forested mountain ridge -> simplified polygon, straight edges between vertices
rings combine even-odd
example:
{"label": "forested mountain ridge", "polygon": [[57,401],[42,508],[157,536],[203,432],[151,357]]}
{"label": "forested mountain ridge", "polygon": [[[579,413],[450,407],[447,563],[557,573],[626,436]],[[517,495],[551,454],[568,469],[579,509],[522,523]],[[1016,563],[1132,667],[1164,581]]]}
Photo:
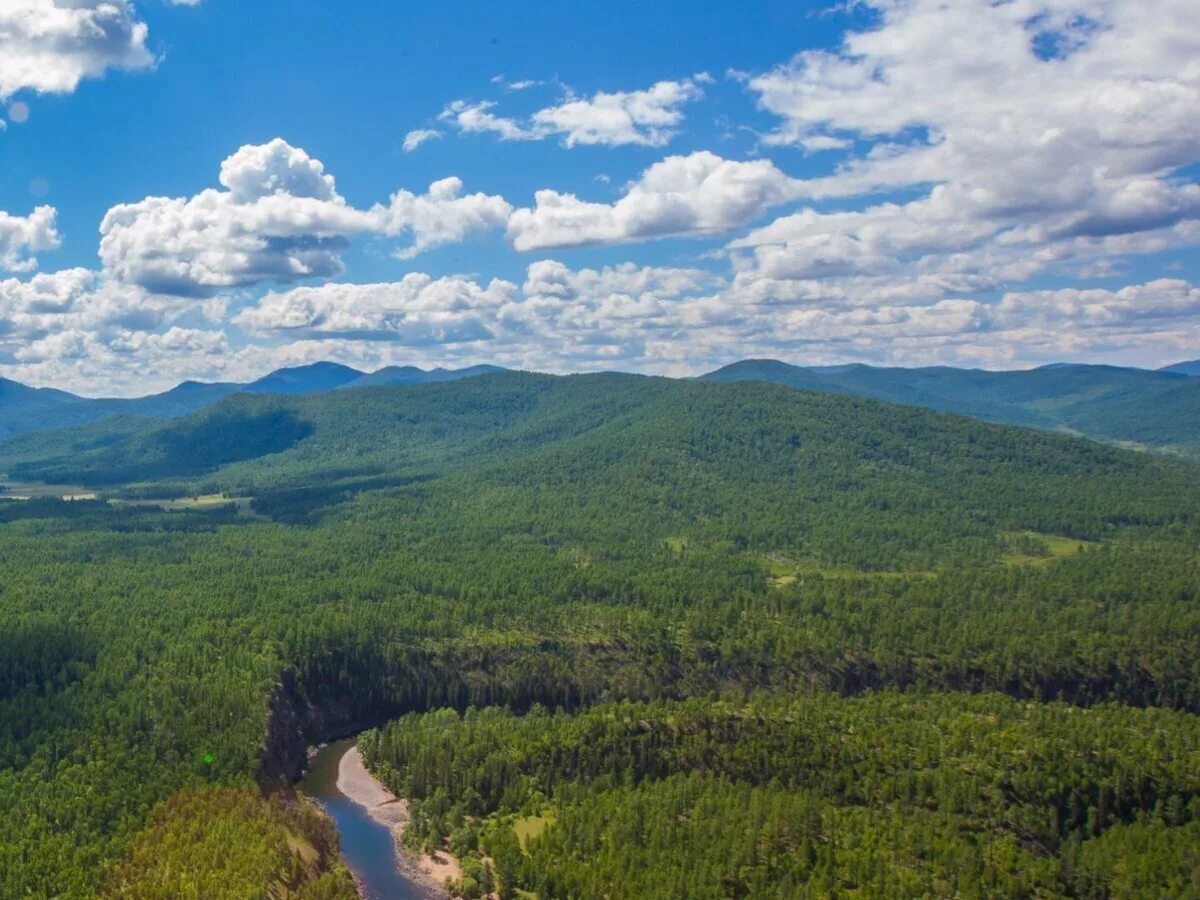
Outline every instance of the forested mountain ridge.
{"label": "forested mountain ridge", "polygon": [[1095,365],[1056,365],[1030,370],[1008,372],[940,367],[909,369],[855,365],[809,369],[771,360],[746,360],[701,376],[708,381],[760,380],[805,389],[855,395],[967,415],[1001,423],[1080,434],[1100,440],[1194,455],[1200,454],[1200,382],[1176,367],[1155,371]]}
{"label": "forested mountain ridge", "polygon": [[[854,395],[1046,430],[1061,430],[1111,442],[1196,455],[1200,450],[1200,382],[1188,378],[1200,373],[1195,363],[1181,363],[1155,371],[1102,365],[1061,364],[1020,371],[992,371],[939,367],[908,369],[875,367],[859,364],[805,368],[771,360],[744,360],[700,377],[711,381],[760,380],[811,390]],[[186,382],[162,394],[127,400],[87,399],[57,391],[40,391],[0,379],[0,417],[0,439],[14,434],[87,424],[113,416],[168,418],[186,415],[235,392],[301,395],[376,386],[393,386],[445,382],[505,371],[497,366],[479,365],[457,370],[391,366],[369,374],[338,364],[324,362],[275,371],[249,384]]]}
{"label": "forested mountain ridge", "polygon": [[1162,367],[1160,371],[1170,372],[1182,374],[1193,377],[1200,376],[1200,360],[1189,360]]}
{"label": "forested mountain ridge", "polygon": [[[634,725],[703,718],[715,725],[685,729],[687,748],[615,731],[616,761],[666,746],[665,762],[638,782],[572,771],[535,798],[522,780],[488,823],[463,820],[481,786],[459,780],[426,807],[425,835],[464,831],[506,856],[499,889],[592,895],[630,865],[642,865],[647,896],[704,883],[715,896],[768,884],[866,892],[891,870],[931,893],[1090,895],[1078,887],[1109,878],[1099,861],[1112,857],[1169,896],[1180,869],[1153,862],[1194,835],[1200,804],[1187,774],[1200,700],[1195,644],[1200,630],[1200,498],[1196,465],[1074,438],[869,400],[755,382],[724,384],[618,375],[556,377],[501,372],[465,381],[292,396],[239,394],[172,422],[127,418],[6,443],[0,469],[24,477],[73,478],[105,488],[99,501],[0,503],[0,822],[0,890],[18,896],[138,895],[149,884],[168,896],[183,872],[219,884],[196,842],[201,835],[236,834],[248,874],[283,867],[296,886],[346,897],[338,871],[304,864],[287,849],[298,835],[328,856],[328,841],[291,808],[259,803],[268,722],[309,743],[407,714],[497,706],[517,715],[540,705],[574,715],[623,700],[701,704],[638,710]],[[834,736],[886,718],[892,753],[824,770],[803,788],[744,775],[762,762],[782,780],[813,755],[863,746]],[[989,751],[954,763],[921,729],[928,708],[957,733],[1009,722]],[[504,816],[531,817],[542,798],[561,823],[528,858],[508,840]],[[1095,759],[1079,779],[1061,775],[1059,762],[1110,730],[1144,752]],[[1037,751],[1013,781],[982,791],[1017,735]],[[210,490],[244,498],[251,516],[229,505],[134,506],[148,497],[188,498]],[[757,691],[762,728],[738,739],[715,695],[739,709]],[[512,734],[569,746],[566,720],[545,730],[534,720]],[[575,853],[597,861],[568,873],[560,863]],[[984,792],[990,805],[967,817],[961,805]],[[292,717],[275,715],[286,684]],[[720,809],[755,810],[732,825]],[[853,791],[873,787],[868,808]],[[811,715],[811,734],[791,720]],[[692,865],[706,847],[713,865]]]}
{"label": "forested mountain ridge", "polygon": [[369,386],[449,381],[500,370],[496,367],[478,366],[460,370],[435,369],[427,371],[414,367],[404,369],[386,368],[370,374],[333,363],[317,363],[311,365],[280,369],[247,384],[224,382],[209,383],[186,381],[165,392],[138,398],[88,398],[50,389],[36,389],[0,378],[0,440],[24,433],[87,425],[116,417],[140,417],[166,419],[187,415],[235,393],[300,395],[334,390]]}
{"label": "forested mountain ridge", "polygon": [[653,476],[679,490],[689,478],[718,478],[722,488],[738,495],[774,483],[804,483],[810,502],[839,502],[862,494],[884,518],[892,480],[902,485],[899,503],[943,493],[967,509],[960,492],[994,479],[1005,482],[989,489],[992,506],[1012,489],[1029,511],[1039,504],[1024,497],[1039,479],[1077,473],[1046,492],[1061,495],[1061,485],[1073,484],[1078,503],[1096,506],[1118,477],[1144,482],[1145,514],[1151,521],[1178,504],[1155,485],[1173,484],[1182,468],[1078,440],[1003,427],[908,407],[792,390],[765,384],[716,384],[614,374],[560,377],[504,372],[455,383],[331,392],[300,397],[235,395],[191,415],[163,423],[134,420],[104,423],[68,432],[28,435],[0,446],[0,469],[16,479],[116,487],[168,481],[167,490],[251,494],[353,480],[443,475],[482,468],[481,478],[517,477],[531,490],[565,490],[600,480],[596,490],[616,490]]}

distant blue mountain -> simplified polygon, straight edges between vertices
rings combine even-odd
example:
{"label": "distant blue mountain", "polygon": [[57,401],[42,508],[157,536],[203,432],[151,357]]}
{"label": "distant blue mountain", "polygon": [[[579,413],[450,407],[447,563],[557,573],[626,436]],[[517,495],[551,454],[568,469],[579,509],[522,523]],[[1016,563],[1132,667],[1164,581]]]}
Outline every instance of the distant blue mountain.
{"label": "distant blue mountain", "polygon": [[366,373],[340,364],[329,362],[319,362],[310,365],[279,369],[241,388],[242,393],[272,393],[290,395],[299,395],[317,393],[337,389],[363,377]]}
{"label": "distant blue mountain", "polygon": [[41,408],[66,404],[79,401],[81,398],[63,391],[47,388],[33,388],[8,379],[0,378],[0,410],[15,410],[19,408]]}
{"label": "distant blue mountain", "polygon": [[1191,360],[1177,363],[1169,366],[1164,367],[1158,371],[1180,374],[1192,377],[1200,377],[1200,360]]}
{"label": "distant blue mountain", "polygon": [[300,395],[321,393],[337,389],[376,386],[389,386],[451,381],[504,370],[500,367],[483,365],[455,370],[439,368],[428,371],[413,367],[389,367],[370,374],[333,362],[321,362],[309,365],[279,369],[248,384],[185,381],[168,391],[140,398],[85,398],[60,390],[34,388],[0,377],[0,441],[20,433],[83,425],[117,416],[155,419],[176,418],[199,410],[233,393]]}
{"label": "distant blue mountain", "polygon": [[[701,377],[713,381],[768,381],[800,389],[866,397],[1027,427],[1072,432],[1107,440],[1200,455],[1200,361],[1177,364],[1158,371],[1094,365],[1056,364],[1030,370],[1001,372],[947,367],[884,368],[855,364],[807,368],[772,360],[744,360]],[[388,387],[454,381],[504,370],[494,366],[425,370],[412,366],[388,367],[369,374],[341,364],[323,362],[279,370],[248,384],[185,382],[169,391],[137,399],[88,399],[52,389],[36,389],[0,378],[0,440],[25,432],[83,425],[118,416],[151,419],[173,418],[195,412],[235,392],[299,395],[371,387]]]}
{"label": "distant blue mountain", "polygon": [[939,367],[904,369],[855,365],[815,368],[798,367],[774,360],[746,360],[701,377],[716,381],[766,381],[803,389],[854,395],[970,416],[991,421],[1050,430],[1070,431],[1105,440],[1181,450],[1191,454],[1200,453],[1200,378],[1194,379],[1179,371],[1155,371],[1099,365],[1057,364],[1031,370],[993,371]]}
{"label": "distant blue mountain", "polygon": [[366,387],[393,386],[453,381],[480,375],[506,371],[501,367],[486,365],[479,365],[461,369],[453,370],[438,368],[427,371],[413,366],[397,367],[388,367],[366,375],[341,386],[345,389]]}

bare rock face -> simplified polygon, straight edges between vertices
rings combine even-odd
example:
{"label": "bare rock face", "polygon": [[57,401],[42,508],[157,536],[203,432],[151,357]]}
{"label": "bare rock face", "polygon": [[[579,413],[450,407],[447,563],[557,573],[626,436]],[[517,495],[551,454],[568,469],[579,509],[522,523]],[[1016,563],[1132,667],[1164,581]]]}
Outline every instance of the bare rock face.
{"label": "bare rock face", "polygon": [[308,743],[305,733],[305,718],[302,713],[303,704],[297,693],[294,674],[291,669],[285,669],[281,674],[280,681],[272,689],[268,699],[268,713],[261,754],[261,766],[260,779],[264,784],[293,783],[299,780],[306,768]]}
{"label": "bare rock face", "polygon": [[369,719],[355,714],[352,704],[333,700],[317,705],[306,699],[296,682],[294,670],[288,668],[281,672],[279,681],[272,688],[268,697],[267,717],[260,753],[261,762],[260,780],[264,785],[277,786],[298,782],[307,769],[309,747],[356,734],[385,720],[386,714]]}

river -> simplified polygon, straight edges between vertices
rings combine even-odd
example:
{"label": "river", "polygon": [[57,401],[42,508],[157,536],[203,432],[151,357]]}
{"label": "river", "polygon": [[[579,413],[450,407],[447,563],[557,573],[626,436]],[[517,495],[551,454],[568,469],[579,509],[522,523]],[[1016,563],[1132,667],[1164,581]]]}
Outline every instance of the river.
{"label": "river", "polygon": [[391,828],[371,817],[365,807],[347,797],[337,788],[338,772],[344,755],[356,745],[352,738],[331,744],[321,749],[310,761],[309,771],[298,785],[300,791],[318,801],[334,821],[339,832],[342,854],[347,864],[357,877],[365,900],[430,900],[445,895],[436,893],[406,874],[400,867]]}

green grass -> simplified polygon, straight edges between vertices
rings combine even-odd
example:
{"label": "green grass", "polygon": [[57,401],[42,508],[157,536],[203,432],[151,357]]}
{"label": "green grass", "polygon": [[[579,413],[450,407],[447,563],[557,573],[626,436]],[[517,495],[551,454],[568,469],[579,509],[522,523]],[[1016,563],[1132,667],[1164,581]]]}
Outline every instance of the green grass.
{"label": "green grass", "polygon": [[517,819],[513,824],[513,829],[523,850],[527,848],[528,842],[540,836],[548,827],[556,822],[556,816],[552,810],[543,816],[530,816]]}
{"label": "green grass", "polygon": [[1032,531],[1005,532],[1002,536],[1010,550],[1001,557],[1003,563],[1010,566],[1045,566],[1056,560],[1077,555],[1086,548],[1098,546],[1097,542]]}
{"label": "green grass", "polygon": [[803,576],[814,576],[846,579],[855,578],[882,579],[905,578],[933,578],[936,573],[928,571],[866,570],[843,566],[829,565],[816,560],[793,560],[780,553],[773,553],[760,556],[766,567],[770,587],[778,589],[794,585]]}
{"label": "green grass", "polygon": [[164,511],[206,510],[217,509],[233,505],[240,514],[248,515],[252,513],[251,504],[253,497],[233,497],[223,494],[208,494],[198,496],[167,499],[144,499],[140,500],[120,499],[113,499],[108,502],[115,506],[132,506],[158,509]]}
{"label": "green grass", "polygon": [[6,499],[16,501],[30,499],[57,498],[64,499],[94,499],[98,496],[94,490],[79,485],[65,484],[47,484],[32,482],[17,482],[0,480],[0,500]]}

